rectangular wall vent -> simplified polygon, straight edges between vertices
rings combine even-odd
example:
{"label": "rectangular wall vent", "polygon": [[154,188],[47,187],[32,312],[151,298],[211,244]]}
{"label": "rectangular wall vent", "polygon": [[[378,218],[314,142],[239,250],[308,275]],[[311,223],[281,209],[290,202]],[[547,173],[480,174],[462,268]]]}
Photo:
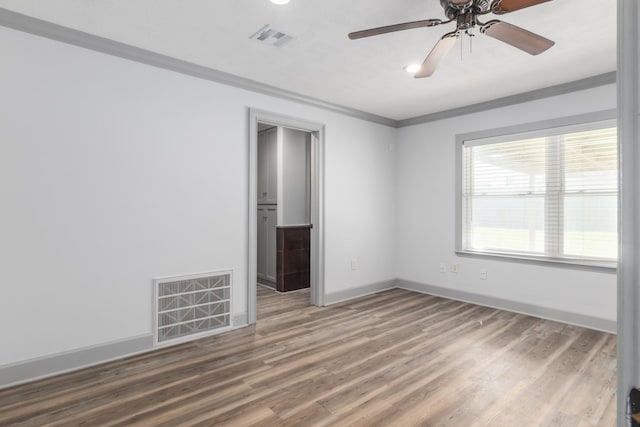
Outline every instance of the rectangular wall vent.
{"label": "rectangular wall vent", "polygon": [[225,331],[232,327],[231,300],[232,271],[223,271],[184,276],[158,279],[154,280],[154,329],[155,345],[170,344],[187,341]]}

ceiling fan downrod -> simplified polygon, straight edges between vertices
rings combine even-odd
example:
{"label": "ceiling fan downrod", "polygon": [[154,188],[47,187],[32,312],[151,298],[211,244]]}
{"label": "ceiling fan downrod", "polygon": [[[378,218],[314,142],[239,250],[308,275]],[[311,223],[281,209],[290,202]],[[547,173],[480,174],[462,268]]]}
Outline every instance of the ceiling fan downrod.
{"label": "ceiling fan downrod", "polygon": [[470,12],[466,12],[457,16],[457,29],[461,31],[462,30],[467,30],[474,27],[477,22],[475,14]]}

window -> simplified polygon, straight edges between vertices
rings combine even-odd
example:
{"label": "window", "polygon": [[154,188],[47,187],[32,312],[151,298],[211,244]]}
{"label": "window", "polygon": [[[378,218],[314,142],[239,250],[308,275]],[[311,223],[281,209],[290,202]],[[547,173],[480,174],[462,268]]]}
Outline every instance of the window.
{"label": "window", "polygon": [[617,189],[618,183],[617,160],[617,131],[615,121],[609,120],[489,137],[459,139],[461,168],[460,185],[458,249],[462,252],[499,255],[592,265],[615,266],[618,245],[617,230]]}

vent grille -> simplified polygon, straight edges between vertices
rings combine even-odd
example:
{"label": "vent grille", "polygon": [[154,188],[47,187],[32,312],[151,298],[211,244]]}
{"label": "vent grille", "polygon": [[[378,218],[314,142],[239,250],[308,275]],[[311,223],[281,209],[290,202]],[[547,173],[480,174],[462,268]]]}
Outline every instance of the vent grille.
{"label": "vent grille", "polygon": [[252,39],[268,44],[276,46],[280,46],[289,41],[292,37],[284,33],[273,28],[269,25],[266,25],[249,37]]}
{"label": "vent grille", "polygon": [[154,280],[155,309],[154,314],[154,332],[156,344],[163,344],[181,342],[198,338],[220,332],[231,328],[231,295],[232,275],[231,271],[224,271],[195,275],[158,279]]}

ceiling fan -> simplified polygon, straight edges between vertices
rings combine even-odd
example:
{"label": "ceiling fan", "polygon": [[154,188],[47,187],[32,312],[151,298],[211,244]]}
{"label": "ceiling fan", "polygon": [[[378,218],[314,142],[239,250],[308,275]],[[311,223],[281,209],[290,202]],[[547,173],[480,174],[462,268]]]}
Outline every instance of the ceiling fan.
{"label": "ceiling fan", "polygon": [[431,76],[435,71],[438,64],[453,47],[459,36],[463,33],[473,36],[471,30],[479,26],[480,32],[524,51],[532,55],[537,55],[552,47],[555,43],[548,39],[517,26],[496,19],[486,22],[481,22],[477,17],[491,13],[500,15],[543,3],[552,0],[488,0],[439,0],[448,20],[430,19],[408,22],[369,29],[350,33],[348,37],[352,40],[404,30],[425,27],[431,27],[452,22],[456,22],[456,29],[444,35],[436,44],[424,61],[419,71],[415,74],[414,78],[422,78]]}

